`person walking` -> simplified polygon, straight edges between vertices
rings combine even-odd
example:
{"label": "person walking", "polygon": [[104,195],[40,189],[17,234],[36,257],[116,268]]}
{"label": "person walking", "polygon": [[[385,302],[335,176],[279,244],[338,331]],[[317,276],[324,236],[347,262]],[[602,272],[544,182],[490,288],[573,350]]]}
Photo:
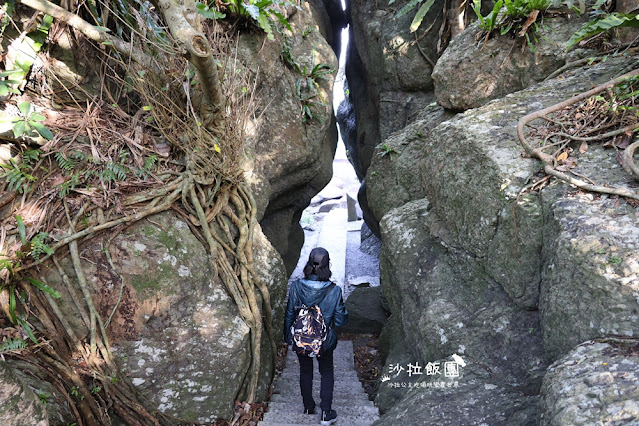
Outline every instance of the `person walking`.
{"label": "person walking", "polygon": [[[321,310],[328,332],[317,357],[321,376],[320,395],[320,404],[321,412],[320,425],[331,425],[337,421],[337,412],[332,408],[334,377],[333,352],[337,344],[337,335],[334,328],[345,325],[348,321],[348,314],[343,301],[341,288],[330,281],[329,253],[325,248],[317,247],[311,251],[308,261],[303,270],[305,278],[294,281],[290,288],[285,317],[285,339],[288,345],[293,344],[291,327],[301,306],[309,307],[317,305]],[[300,367],[300,388],[305,414],[315,414],[316,405],[312,394],[313,372],[313,357],[297,353]]]}

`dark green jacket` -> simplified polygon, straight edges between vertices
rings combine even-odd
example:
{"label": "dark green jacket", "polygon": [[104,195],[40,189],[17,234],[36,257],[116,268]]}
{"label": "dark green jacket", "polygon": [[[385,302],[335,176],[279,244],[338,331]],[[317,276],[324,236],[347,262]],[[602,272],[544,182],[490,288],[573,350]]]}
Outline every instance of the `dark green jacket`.
{"label": "dark green jacket", "polygon": [[299,279],[292,283],[289,292],[289,296],[285,316],[285,324],[284,333],[287,344],[292,344],[291,326],[296,318],[299,308],[303,305],[310,307],[319,304],[325,322],[329,328],[329,331],[320,353],[334,350],[337,344],[337,335],[334,328],[345,325],[348,321],[348,314],[343,301],[341,288],[337,285],[326,295],[327,289],[332,283],[329,281],[319,281],[315,275],[310,275],[308,279]]}

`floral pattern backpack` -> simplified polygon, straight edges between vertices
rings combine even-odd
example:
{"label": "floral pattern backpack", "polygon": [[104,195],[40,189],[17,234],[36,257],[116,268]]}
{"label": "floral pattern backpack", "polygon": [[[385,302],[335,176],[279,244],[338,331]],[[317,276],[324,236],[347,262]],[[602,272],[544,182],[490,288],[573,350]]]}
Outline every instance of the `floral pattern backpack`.
{"label": "floral pattern backpack", "polygon": [[[319,305],[321,302],[313,306],[309,307],[302,305],[291,327],[292,343],[293,350],[298,354],[313,357],[318,356],[322,345],[328,334],[329,327],[326,324]],[[334,282],[328,288],[322,300],[322,302],[335,286]]]}

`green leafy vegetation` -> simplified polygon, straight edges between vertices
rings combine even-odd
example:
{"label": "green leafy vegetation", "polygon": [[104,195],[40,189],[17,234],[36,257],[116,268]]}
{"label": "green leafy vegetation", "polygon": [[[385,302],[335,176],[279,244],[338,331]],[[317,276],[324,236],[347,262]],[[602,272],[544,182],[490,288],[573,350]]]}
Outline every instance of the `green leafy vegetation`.
{"label": "green leafy vegetation", "polygon": [[636,104],[639,97],[639,76],[635,76],[615,86],[604,95],[597,95],[592,98],[599,103],[601,108],[608,111],[608,113],[613,114],[633,115],[639,118],[639,108]]}
{"label": "green leafy vegetation", "polygon": [[0,38],[2,38],[6,27],[10,24],[12,16],[15,10],[15,0],[5,0],[4,4],[0,5]]}
{"label": "green leafy vegetation", "polygon": [[15,137],[18,138],[24,135],[31,137],[35,137],[39,135],[49,140],[53,139],[53,133],[45,126],[41,122],[45,120],[44,116],[36,112],[33,107],[29,102],[21,102],[18,106],[21,115],[17,117],[12,118],[13,126],[13,132]]}
{"label": "green leafy vegetation", "polygon": [[[38,340],[35,335],[32,328],[27,319],[28,315],[28,310],[23,309],[27,306],[26,301],[26,295],[24,291],[18,293],[18,282],[12,280],[0,284],[0,293],[6,291],[9,299],[8,304],[8,308],[9,320],[15,325],[19,325],[32,342],[38,344]],[[59,293],[44,283],[27,276],[26,281],[30,283],[35,287],[47,293],[55,298],[61,297]],[[15,266],[7,258],[0,260],[0,271],[3,269],[8,269],[13,277],[13,270]],[[10,346],[24,345],[14,341]],[[0,349],[0,353],[4,352]]]}
{"label": "green leafy vegetation", "polygon": [[301,113],[303,123],[313,119],[312,108],[319,106],[327,106],[321,99],[320,93],[317,87],[317,80],[325,77],[335,71],[329,65],[321,63],[314,66],[310,73],[305,65],[300,68],[295,62],[295,68],[300,75],[296,83],[296,93],[302,104]]}
{"label": "green leafy vegetation", "polygon": [[[410,33],[414,32],[420,27],[423,20],[434,4],[434,0],[412,0],[400,9],[396,15],[397,18],[402,16],[413,10],[417,5],[421,4],[410,26]],[[393,4],[396,0],[390,0],[389,5]]]}
{"label": "green leafy vegetation", "polygon": [[44,242],[50,238],[48,233],[44,232],[40,232],[31,239],[30,244],[30,251],[26,254],[34,258],[38,262],[43,254],[51,255],[55,252]]}
{"label": "green leafy vegetation", "polygon": [[534,51],[534,44],[537,40],[536,35],[538,28],[537,20],[539,13],[548,9],[551,5],[551,0],[498,0],[489,14],[484,17],[481,13],[481,0],[473,0],[473,9],[479,21],[479,28],[485,32],[485,40],[487,40],[491,33],[498,30],[501,35],[512,32],[519,37],[524,37],[530,49]]}
{"label": "green leafy vegetation", "polygon": [[335,70],[327,64],[321,63],[316,64],[310,71],[306,65],[300,65],[292,55],[289,37],[284,37],[281,57],[285,64],[295,71],[300,76],[296,82],[295,88],[297,96],[301,102],[301,113],[302,121],[306,123],[308,121],[313,120],[313,109],[321,106],[325,107],[326,105],[321,97],[318,87],[318,81],[333,73]]}
{"label": "green leafy vegetation", "polygon": [[[497,31],[501,34],[513,33],[520,37],[525,37],[528,46],[534,51],[534,45],[538,28],[538,15],[551,7],[556,8],[564,6],[580,14],[586,13],[588,8],[585,0],[528,0],[500,0],[496,1],[492,10],[484,17],[481,12],[482,0],[473,0],[473,9],[479,21],[479,28],[485,32],[487,39],[493,31]],[[639,15],[618,13],[617,12],[607,13],[603,8],[609,6],[605,0],[597,0],[590,8],[590,13],[594,18],[587,23],[573,35],[566,43],[566,47],[570,49],[583,40],[587,39],[600,33],[623,27],[639,27]]]}
{"label": "green leafy vegetation", "polygon": [[380,144],[376,147],[379,151],[377,156],[383,157],[388,156],[391,162],[393,154],[397,154],[397,151],[396,151],[390,146],[386,143],[385,142]]}
{"label": "green leafy vegetation", "polygon": [[566,48],[571,48],[581,41],[597,34],[619,28],[628,27],[639,27],[639,14],[625,14],[615,12],[608,14],[599,14],[596,19],[588,22],[583,27],[573,34],[566,44]]}
{"label": "green leafy vegetation", "polygon": [[36,177],[32,174],[41,153],[39,149],[25,151],[22,156],[22,161],[18,162],[11,158],[8,165],[0,164],[0,166],[4,172],[0,175],[0,179],[4,179],[8,184],[8,190],[17,192],[20,194],[30,192],[29,183],[36,181]]}
{"label": "green leafy vegetation", "polygon": [[13,87],[17,85],[22,81],[17,79],[22,75],[22,70],[17,70],[7,70],[0,73],[0,97],[6,96],[10,93],[15,94],[20,94],[20,92],[17,88]]}
{"label": "green leafy vegetation", "polygon": [[268,39],[274,40],[273,25],[276,20],[284,27],[292,31],[292,29],[285,16],[281,11],[292,6],[300,9],[293,1],[287,0],[231,0],[225,3],[216,3],[214,0],[207,3],[197,3],[198,13],[207,18],[212,19],[223,19],[227,17],[233,17],[254,23],[266,33]]}
{"label": "green leafy vegetation", "polygon": [[52,395],[46,392],[41,392],[37,394],[38,398],[43,405],[45,408],[49,399]]}
{"label": "green leafy vegetation", "polygon": [[25,340],[18,338],[8,338],[8,339],[0,343],[0,354],[7,352],[18,352],[23,349],[27,348],[28,344]]}
{"label": "green leafy vegetation", "polygon": [[127,151],[121,151],[119,155],[119,161],[107,160],[102,161],[81,151],[75,150],[70,153],[55,152],[53,155],[58,165],[66,177],[63,182],[57,185],[59,198],[64,198],[73,190],[79,187],[89,188],[93,184],[101,186],[106,190],[111,183],[125,181],[131,176],[135,176],[143,180],[149,178],[158,165],[158,157],[154,154],[145,157],[141,166],[135,166],[131,161]]}

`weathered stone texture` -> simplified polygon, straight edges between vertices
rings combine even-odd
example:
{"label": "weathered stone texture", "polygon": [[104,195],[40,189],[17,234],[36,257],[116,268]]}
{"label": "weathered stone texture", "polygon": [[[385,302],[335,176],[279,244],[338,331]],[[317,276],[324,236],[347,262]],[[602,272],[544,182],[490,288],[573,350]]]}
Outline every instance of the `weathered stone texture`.
{"label": "weathered stone texture", "polygon": [[43,426],[49,425],[46,410],[34,393],[26,384],[21,381],[11,367],[5,361],[0,361],[0,423],[4,426],[20,426],[24,425]]}
{"label": "weathered stone texture", "polygon": [[[413,358],[425,363],[454,354],[465,355],[488,370],[496,385],[535,396],[548,361],[552,362],[585,340],[612,334],[631,336],[639,335],[639,235],[636,208],[619,198],[582,193],[556,180],[536,194],[520,192],[535,178],[540,163],[524,157],[515,131],[519,117],[561,101],[627,71],[630,60],[612,57],[604,63],[590,66],[473,109],[442,122],[425,117],[386,139],[388,154],[375,157],[367,175],[371,211],[382,216],[381,284],[391,311],[401,325]],[[614,153],[592,143],[587,153],[577,154],[576,172],[612,186],[636,187],[636,183],[616,162]],[[417,406],[406,397],[381,420],[392,424],[417,413]],[[523,413],[535,412],[533,399],[505,401]],[[486,423],[519,424],[507,413]],[[467,413],[473,412],[473,398],[465,393]],[[405,358],[389,356],[387,365]],[[480,412],[468,416],[482,420]],[[464,419],[463,408],[455,418]],[[430,393],[423,399],[433,400]]]}
{"label": "weathered stone texture", "polygon": [[525,41],[521,39],[514,40],[510,35],[495,35],[486,41],[481,37],[482,32],[475,23],[451,42],[437,63],[432,74],[437,101],[442,107],[460,111],[476,108],[485,104],[489,101],[523,89],[541,81],[568,61],[584,56],[588,53],[582,49],[567,50],[564,44],[588,19],[584,16],[559,16],[545,17],[542,24],[537,26],[537,35],[534,50],[524,45]]}
{"label": "weathered stone texture", "polygon": [[[199,240],[191,233],[187,224],[169,213],[163,213],[143,222],[137,223],[113,239],[110,249],[116,269],[112,270],[102,252],[102,241],[91,242],[81,247],[87,261],[82,263],[94,295],[94,302],[103,318],[109,318],[122,289],[122,297],[108,330],[117,362],[140,391],[165,414],[200,422],[211,422],[220,417],[229,418],[233,412],[233,402],[237,397],[250,361],[249,329],[239,315],[236,307],[219,278],[211,279],[207,254]],[[256,271],[273,293],[275,321],[283,321],[283,301],[286,290],[286,277],[280,257],[261,233],[257,224],[254,245]],[[48,283],[63,294],[59,304],[66,313],[80,338],[89,332],[78,316],[71,296],[55,270],[50,270],[45,278]],[[272,374],[270,350],[263,350],[261,362],[265,369],[260,376],[259,399],[265,398]],[[63,263],[69,276],[75,276],[69,261]],[[118,274],[125,280],[122,284]]]}
{"label": "weathered stone texture", "polygon": [[349,320],[347,324],[339,329],[340,332],[351,333],[380,333],[386,321],[388,316],[382,305],[381,292],[381,287],[356,287],[348,296],[345,303],[347,311],[349,312]]}
{"label": "weathered stone texture", "polygon": [[539,425],[631,425],[639,423],[639,348],[637,340],[614,343],[600,343],[589,341],[579,345],[549,367],[541,391]]}
{"label": "weathered stone texture", "polygon": [[[287,66],[281,58],[283,46],[279,41],[264,41],[263,34],[243,34],[238,45],[238,58],[257,78],[256,92],[259,108],[250,126],[252,130],[247,141],[247,156],[244,167],[248,172],[248,182],[253,186],[258,209],[258,217],[264,232],[283,258],[289,274],[294,270],[303,242],[303,232],[298,223],[302,212],[309,204],[311,199],[330,181],[332,174],[332,162],[337,142],[337,133],[331,105],[332,90],[334,78],[333,73],[314,80],[319,93],[312,107],[313,119],[302,122],[301,102],[297,95],[296,83],[302,76],[291,66]],[[303,3],[301,11],[295,10],[288,20],[294,32],[287,39],[292,57],[300,68],[310,72],[314,66],[323,63],[337,71],[337,59],[331,47],[323,37],[318,25],[313,19],[310,3]]]}
{"label": "weathered stone texture", "polygon": [[[405,371],[395,378],[391,372],[389,381],[381,384],[382,388],[396,389],[404,398],[374,424],[375,426],[416,425],[436,424],[449,426],[466,425],[494,425],[531,426],[536,424],[536,416],[538,396],[526,395],[495,380],[483,366],[472,362],[467,362],[465,367],[459,366],[459,377],[444,377],[444,363],[453,361],[451,357],[434,361],[440,365],[441,373],[432,375],[414,375],[409,378]],[[400,388],[391,388],[390,383],[400,383]],[[384,374],[388,374],[385,367]]]}
{"label": "weathered stone texture", "polygon": [[533,393],[538,389],[545,365],[541,343],[537,312],[520,310],[486,272],[480,262],[461,250],[448,248],[431,236],[432,229],[440,225],[429,211],[429,202],[424,198],[407,204],[388,213],[381,222],[383,247],[380,266],[383,290],[392,311],[399,319],[413,354],[423,364],[457,353],[462,356],[468,356],[491,371],[491,376],[503,384],[518,388],[527,393]]}

